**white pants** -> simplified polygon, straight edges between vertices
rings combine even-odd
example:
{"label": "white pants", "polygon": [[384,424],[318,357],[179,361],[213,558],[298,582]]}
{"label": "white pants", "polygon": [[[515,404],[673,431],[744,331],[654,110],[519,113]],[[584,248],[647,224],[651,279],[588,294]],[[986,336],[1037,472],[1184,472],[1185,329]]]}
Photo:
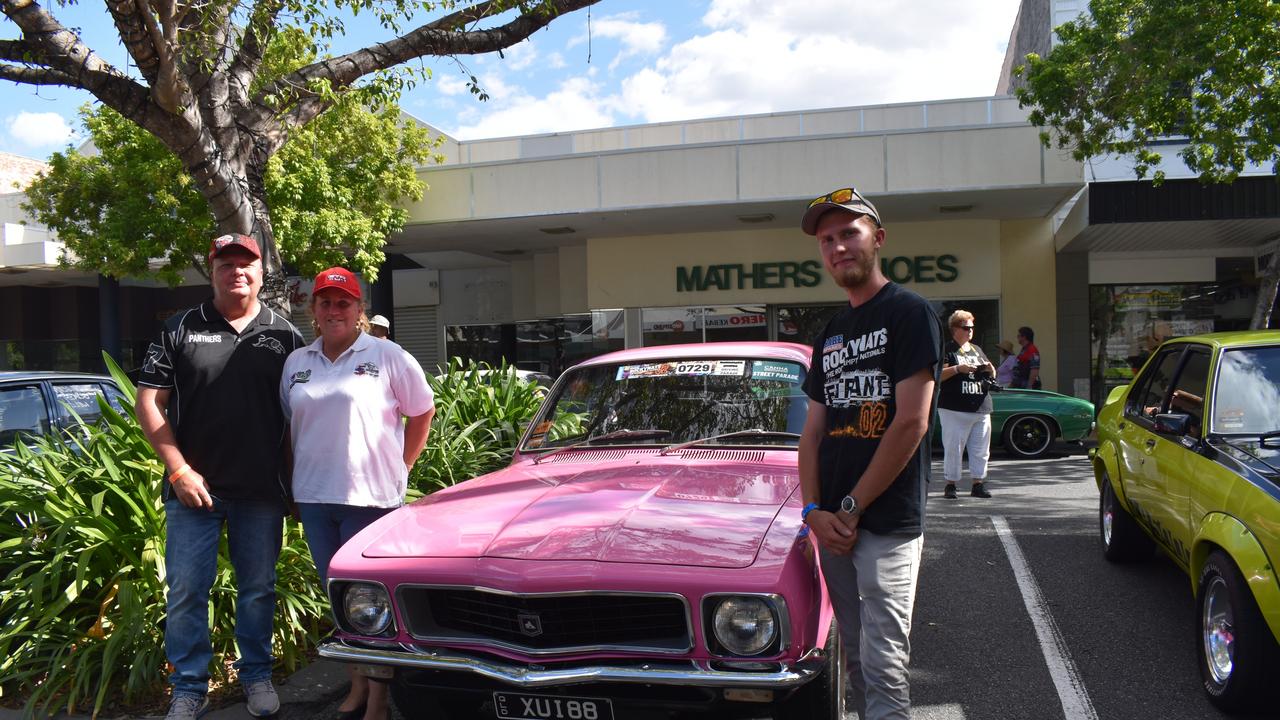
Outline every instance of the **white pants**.
{"label": "white pants", "polygon": [[911,622],[924,536],[879,535],[860,529],[851,555],[838,556],[820,547],[821,566],[841,635],[850,683],[856,690],[854,702],[862,720],[910,720],[909,662]]}
{"label": "white pants", "polygon": [[939,408],[938,413],[942,428],[942,439],[944,450],[944,477],[947,483],[955,483],[961,478],[963,453],[968,452],[970,473],[974,481],[985,480],[990,452],[991,427],[990,414],[954,411]]}

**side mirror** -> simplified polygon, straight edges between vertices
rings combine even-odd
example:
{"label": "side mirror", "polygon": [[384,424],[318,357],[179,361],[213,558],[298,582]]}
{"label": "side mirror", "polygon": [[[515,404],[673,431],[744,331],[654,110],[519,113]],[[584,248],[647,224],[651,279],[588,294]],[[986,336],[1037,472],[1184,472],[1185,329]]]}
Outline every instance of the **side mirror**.
{"label": "side mirror", "polygon": [[1186,435],[1190,426],[1191,416],[1185,413],[1164,413],[1155,415],[1154,422],[1154,427],[1155,431],[1163,434],[1178,435]]}

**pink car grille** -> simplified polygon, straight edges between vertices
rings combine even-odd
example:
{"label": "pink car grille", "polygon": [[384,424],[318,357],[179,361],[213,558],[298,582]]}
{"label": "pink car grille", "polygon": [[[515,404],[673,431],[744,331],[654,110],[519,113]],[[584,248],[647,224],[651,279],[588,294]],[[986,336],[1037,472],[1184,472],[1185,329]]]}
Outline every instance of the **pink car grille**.
{"label": "pink car grille", "polygon": [[521,649],[538,654],[576,650],[609,649],[645,650],[678,654],[691,649],[691,636],[685,602],[679,596],[657,595],[582,594],[523,596],[460,588],[424,588],[402,587],[399,592],[407,629],[416,638],[446,641],[477,642]]}

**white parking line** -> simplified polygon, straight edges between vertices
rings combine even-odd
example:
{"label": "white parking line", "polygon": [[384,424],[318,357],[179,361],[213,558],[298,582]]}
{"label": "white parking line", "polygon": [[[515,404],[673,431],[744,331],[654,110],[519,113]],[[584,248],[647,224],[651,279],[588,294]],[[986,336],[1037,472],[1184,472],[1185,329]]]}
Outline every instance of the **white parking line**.
{"label": "white parking line", "polygon": [[991,516],[991,521],[1004,548],[1035,631],[1050,674],[1060,699],[1066,720],[1097,720],[1098,716],[1092,705],[1081,679],[1044,599],[1043,595],[1031,572],[1024,556],[1005,519],[1001,516]]}

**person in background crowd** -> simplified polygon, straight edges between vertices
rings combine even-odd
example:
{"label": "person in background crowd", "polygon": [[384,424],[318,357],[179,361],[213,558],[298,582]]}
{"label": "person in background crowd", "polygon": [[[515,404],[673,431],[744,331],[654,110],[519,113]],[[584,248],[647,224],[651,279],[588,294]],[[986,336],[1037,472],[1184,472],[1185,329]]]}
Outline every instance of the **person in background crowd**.
{"label": "person in background crowd", "polygon": [[263,277],[261,254],[255,239],[242,235],[225,235],[213,240],[208,257],[213,299],[169,319],[158,340],[150,345],[140,373],[136,407],[138,423],[168,472],[163,495],[166,520],[165,569],[168,589],[165,649],[172,671],[169,679],[173,689],[167,720],[193,720],[208,710],[207,694],[212,650],[209,629],[209,596],[217,568],[220,537],[225,527],[237,587],[235,633],[239,656],[234,664],[252,716],[261,717],[277,713],[280,701],[271,681],[276,573],[287,509],[284,454],[285,418],[279,403],[278,387],[287,355],[302,344],[302,337],[293,325],[257,300]]}
{"label": "person in background crowd", "polygon": [[1005,340],[1001,340],[997,346],[1000,352],[1001,361],[996,371],[996,381],[1002,387],[1011,387],[1013,380],[1013,370],[1017,362],[1017,358],[1013,351],[1013,345],[1011,341]]}
{"label": "person in background crowd", "polygon": [[[361,287],[355,275],[345,268],[333,267],[316,276],[310,307],[317,340],[289,355],[276,391],[290,425],[293,455],[293,496],[320,579],[327,583],[328,565],[340,546],[377,519],[403,504],[410,470],[425,447],[434,411],[433,396],[419,362],[393,342],[381,342],[361,330],[368,322],[363,312]],[[387,686],[352,671],[350,691],[338,709],[342,720],[386,720],[389,711]]]}
{"label": "person in background crowd", "polygon": [[927,300],[884,277],[878,256],[886,237],[877,209],[853,188],[843,188],[811,201],[801,221],[802,231],[816,237],[825,269],[846,294],[848,302],[828,323],[815,342],[805,390],[811,402],[799,445],[799,467],[803,500],[802,520],[817,541],[822,569],[842,637],[851,685],[858,689],[859,716],[865,720],[908,719],[910,714],[909,661],[911,620],[923,544],[925,491],[930,465],[930,444],[922,441],[928,431],[942,345],[940,322]]}
{"label": "person in background crowd", "polygon": [[390,325],[390,321],[385,317],[378,313],[368,320],[369,328],[369,334],[376,338],[385,339],[389,339]]}
{"label": "person in background crowd", "polygon": [[996,370],[980,347],[971,342],[974,331],[974,316],[966,310],[955,310],[948,320],[951,338],[947,345],[943,362],[938,408],[944,451],[945,498],[956,499],[956,484],[962,473],[964,455],[967,449],[972,480],[971,496],[983,498],[991,497],[985,485],[990,448],[992,401],[989,394],[989,387],[981,378],[992,378]]}
{"label": "person in background crowd", "polygon": [[1034,332],[1031,327],[1023,326],[1018,329],[1017,340],[1022,349],[1016,359],[1011,387],[1020,388],[1041,389],[1040,374],[1040,354],[1034,343]]}

